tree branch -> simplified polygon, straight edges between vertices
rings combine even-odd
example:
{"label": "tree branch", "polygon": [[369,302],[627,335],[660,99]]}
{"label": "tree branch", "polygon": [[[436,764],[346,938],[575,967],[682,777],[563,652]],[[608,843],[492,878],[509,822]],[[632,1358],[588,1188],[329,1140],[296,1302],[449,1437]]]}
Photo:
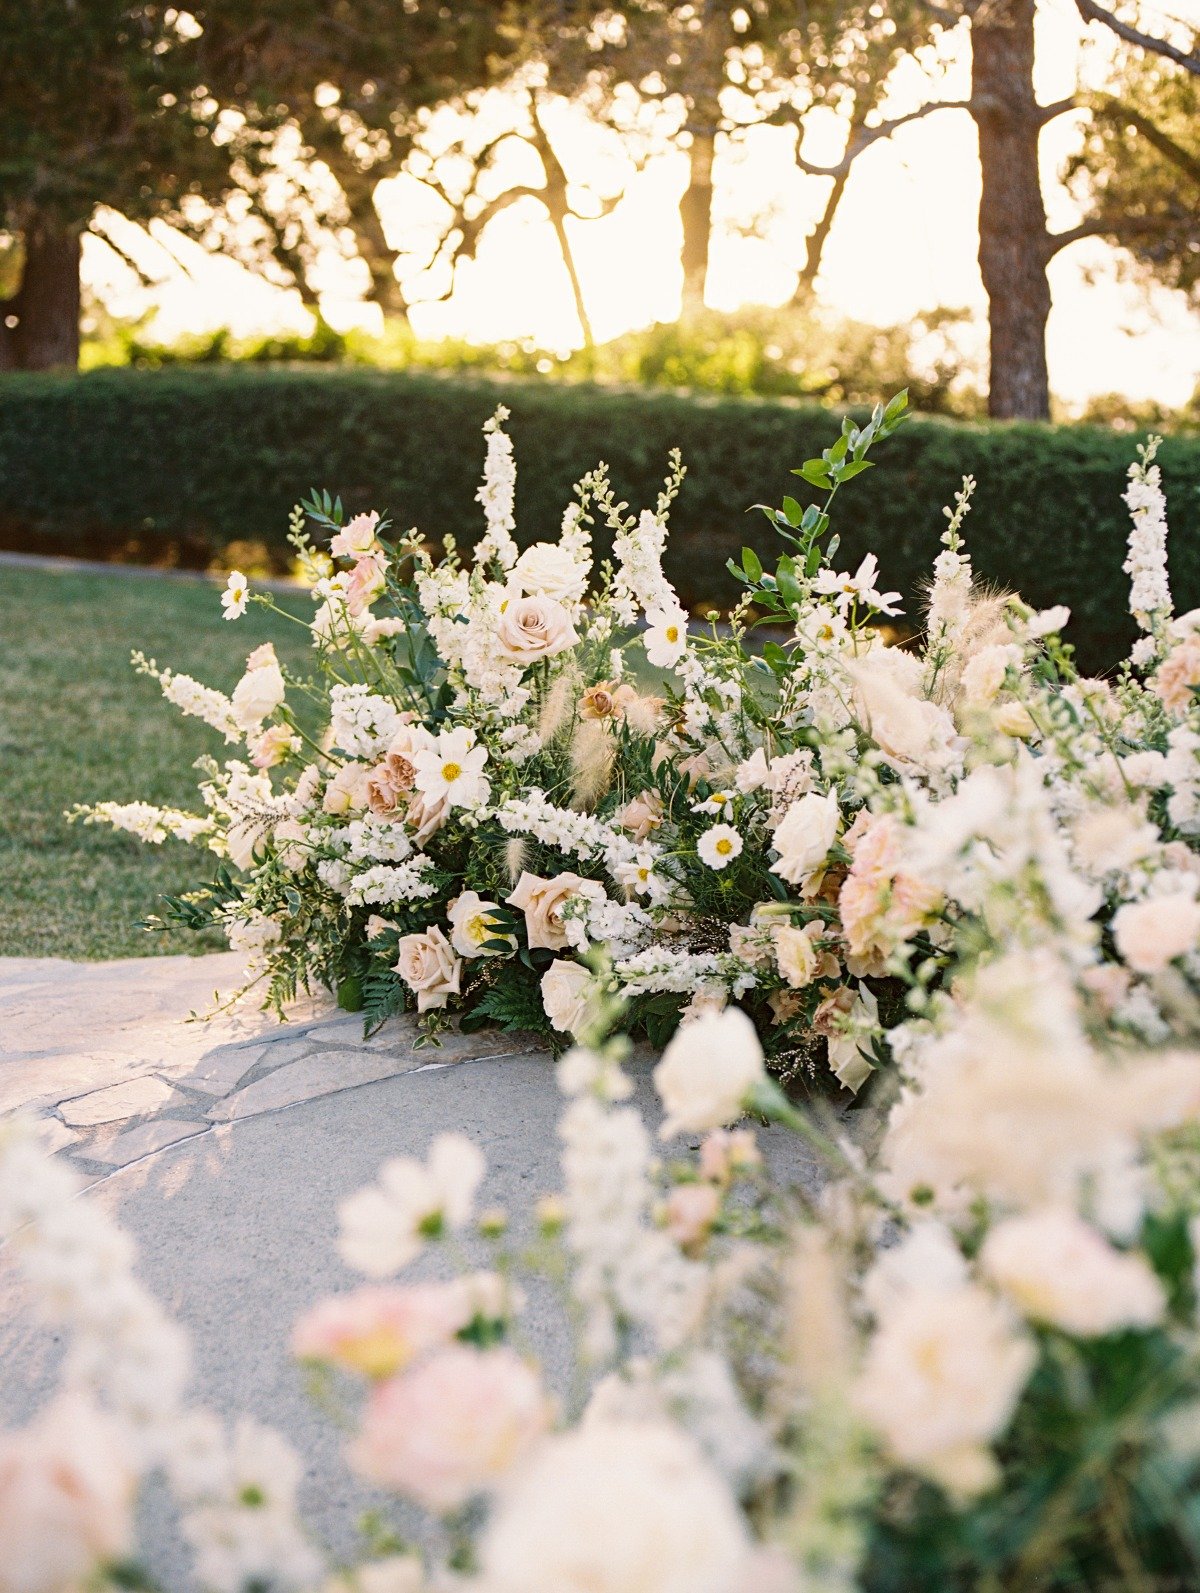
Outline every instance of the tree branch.
{"label": "tree branch", "polygon": [[1123,101],[1108,98],[1105,102],[1106,113],[1118,117],[1136,129],[1151,146],[1198,184],[1200,184],[1200,156],[1186,149],[1164,132],[1149,118]]}
{"label": "tree branch", "polygon": [[1200,75],[1200,55],[1193,50],[1190,54],[1173,45],[1168,41],[1146,33],[1122,21],[1094,0],[1075,0],[1076,7],[1081,17],[1086,23],[1099,22],[1123,40],[1164,57],[1194,74]]}
{"label": "tree branch", "polygon": [[1165,218],[1158,216],[1133,217],[1123,214],[1097,216],[1061,233],[1047,234],[1045,257],[1047,262],[1063,249],[1078,241],[1091,237],[1103,237],[1117,244],[1128,243],[1162,236],[1170,224]]}
{"label": "tree branch", "polygon": [[[806,160],[797,152],[794,158],[797,167],[807,175],[837,179],[845,176],[856,159],[868,148],[879,140],[889,137],[901,127],[937,111],[948,109],[970,110],[970,103],[964,100],[930,101],[913,111],[852,134],[846,152],[840,161],[830,166],[820,166]],[[792,122],[801,133],[800,114],[788,109],[776,112],[768,121],[778,125],[784,122]]]}

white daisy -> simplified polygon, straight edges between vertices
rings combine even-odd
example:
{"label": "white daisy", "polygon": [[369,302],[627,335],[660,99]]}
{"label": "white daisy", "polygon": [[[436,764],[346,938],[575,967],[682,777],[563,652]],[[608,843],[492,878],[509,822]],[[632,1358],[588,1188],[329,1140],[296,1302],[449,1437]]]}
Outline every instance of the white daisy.
{"label": "white daisy", "polygon": [[698,855],[705,864],[715,870],[721,870],[743,851],[743,839],[733,826],[726,824],[717,824],[708,829],[701,837],[697,846]]}
{"label": "white daisy", "polygon": [[226,587],[221,596],[221,602],[226,620],[235,620],[244,614],[247,606],[249,591],[247,578],[240,572],[235,570],[229,575]]}
{"label": "white daisy", "polygon": [[682,656],[687,646],[687,616],[678,605],[672,606],[660,605],[648,610],[646,616],[647,627],[643,639],[647,660],[656,667],[671,668]]}
{"label": "white daisy", "polygon": [[474,807],[486,801],[490,791],[490,783],[482,771],[487,761],[487,749],[476,744],[474,733],[467,728],[441,732],[433,746],[417,752],[414,763],[416,789],[432,803],[445,799],[451,807]]}

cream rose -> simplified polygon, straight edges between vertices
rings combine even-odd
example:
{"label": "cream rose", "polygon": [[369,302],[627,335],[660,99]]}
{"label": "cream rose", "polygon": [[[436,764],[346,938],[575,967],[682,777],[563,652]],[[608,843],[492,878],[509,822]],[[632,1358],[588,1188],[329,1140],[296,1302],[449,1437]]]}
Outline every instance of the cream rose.
{"label": "cream rose", "polygon": [[817,949],[816,942],[825,932],[822,924],[814,922],[798,928],[790,924],[775,926],[771,935],[777,966],[780,974],[792,988],[803,988],[811,983],[818,974],[826,971],[828,956]]}
{"label": "cream rose", "polygon": [[836,794],[832,791],[823,796],[810,792],[791,804],[775,832],[772,843],[781,856],[771,866],[773,871],[792,884],[802,883],[823,863],[836,837],[840,816]]}
{"label": "cream rose", "polygon": [[[568,870],[547,881],[526,871],[522,873],[515,889],[506,900],[525,914],[528,945],[531,949],[561,950],[573,942],[563,915],[563,907],[575,897],[583,896],[595,901],[602,901],[605,896],[604,888],[598,882],[585,879]],[[574,937],[577,942],[583,938],[581,932]]]}
{"label": "cream rose", "polygon": [[367,808],[369,800],[368,780],[372,771],[369,765],[355,760],[342,765],[326,785],[322,804],[325,812],[336,815],[341,815],[353,811],[361,811]]}
{"label": "cream rose", "polygon": [[698,1131],[722,1127],[741,1116],[756,1085],[765,1077],[763,1051],[752,1021],[737,1008],[706,1014],[676,1032],[653,1073],[655,1087],[667,1113],[659,1135],[665,1139],[681,1132]]}
{"label": "cream rose", "polygon": [[256,730],[269,715],[283,702],[285,694],[285,682],[272,648],[270,657],[248,669],[232,692],[231,702],[233,718],[240,728],[247,731]]}
{"label": "cream rose", "polygon": [[518,558],[511,573],[511,580],[523,594],[544,596],[565,604],[579,603],[586,589],[589,571],[558,544],[542,542],[531,545]]}
{"label": "cream rose", "polygon": [[416,843],[421,847],[448,822],[451,812],[450,792],[432,798],[414,790],[409,797],[405,820],[413,831]]}
{"label": "cream rose", "polygon": [[512,662],[523,666],[561,653],[576,645],[579,639],[567,610],[554,598],[538,595],[507,600],[497,623],[497,639],[502,655]]}
{"label": "cream rose", "polygon": [[1177,958],[1194,949],[1200,939],[1200,904],[1190,895],[1180,892],[1124,904],[1113,917],[1113,932],[1117,947],[1124,961],[1137,972],[1148,974],[1162,971]]}
{"label": "cream rose", "polygon": [[556,959],[542,977],[540,984],[543,1005],[547,1018],[556,1030],[577,1037],[588,1013],[592,977],[588,970],[579,964],[565,959]]}
{"label": "cream rose", "polygon": [[416,994],[419,1012],[445,1007],[450,995],[460,993],[461,961],[440,929],[435,926],[423,932],[406,935],[399,940],[399,957],[394,969]]}

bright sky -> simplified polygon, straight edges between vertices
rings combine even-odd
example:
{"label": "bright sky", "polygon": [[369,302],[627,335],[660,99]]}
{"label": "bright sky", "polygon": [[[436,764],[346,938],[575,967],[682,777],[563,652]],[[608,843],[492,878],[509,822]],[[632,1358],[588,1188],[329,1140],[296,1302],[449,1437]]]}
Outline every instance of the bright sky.
{"label": "bright sky", "polygon": [[[979,176],[974,126],[966,112],[945,111],[910,125],[857,160],[826,249],[817,291],[829,307],[878,325],[907,321],[930,309],[966,307],[978,313],[977,346],[983,346],[985,301],[975,256]],[[1200,383],[1200,321],[1180,294],[1119,283],[1112,249],[1091,239],[1059,254],[1050,269],[1054,306],[1048,337],[1052,387],[1068,404],[1111,390],[1183,404]],[[607,218],[573,224],[588,305],[598,340],[677,315],[680,288],[678,210],[686,163],[679,154],[653,158],[640,173],[622,172],[614,145],[567,110],[555,132],[567,166],[604,184],[613,174],[630,179],[623,200]],[[763,128],[717,166],[718,229],[713,241],[708,296],[714,308],[785,303],[795,286],[794,268],[825,184],[799,175],[789,157],[790,134]],[[445,302],[415,308],[411,317],[419,334],[485,341],[528,338],[548,347],[566,349],[580,340],[569,287],[550,225],[533,200],[511,206],[486,231],[476,260],[460,264],[455,293]],[[165,248],[149,249],[169,278],[152,296],[161,309],[158,333],[225,324],[237,331],[305,322],[297,298],[252,277],[232,261],[215,259],[163,230],[157,236],[187,263],[191,276],[172,268]],[[1049,0],[1039,11],[1038,92],[1043,103],[1071,93],[1080,70],[1097,70],[1096,46],[1087,46],[1072,0]],[[1076,118],[1065,116],[1050,124],[1041,140],[1044,184],[1052,229],[1068,228],[1079,218],[1056,175],[1078,136]],[[84,268],[118,314],[144,309],[148,299],[111,252],[90,241]],[[379,203],[393,241],[420,248],[429,210],[413,187],[398,182],[382,190]],[[336,325],[364,319],[353,274],[344,267],[330,270],[324,312]],[[892,85],[891,115],[929,98],[928,81],[916,66]],[[960,98],[967,89],[966,51],[950,48],[937,91],[940,98]],[[836,160],[841,152],[837,127],[813,125],[803,151],[811,161]]]}

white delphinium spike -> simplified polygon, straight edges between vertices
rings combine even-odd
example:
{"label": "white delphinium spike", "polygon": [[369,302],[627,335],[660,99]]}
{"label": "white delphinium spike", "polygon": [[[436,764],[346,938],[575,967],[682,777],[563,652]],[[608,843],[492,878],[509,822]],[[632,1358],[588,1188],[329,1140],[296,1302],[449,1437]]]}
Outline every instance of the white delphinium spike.
{"label": "white delphinium spike", "polygon": [[477,494],[477,501],[483,506],[488,529],[474,550],[475,566],[482,568],[493,559],[506,571],[512,568],[518,557],[518,550],[511,533],[515,526],[515,494],[516,470],[511,439],[503,429],[503,422],[510,416],[507,408],[501,404],[484,426],[487,446],[483,480]]}
{"label": "white delphinium spike", "polygon": [[963,549],[962,526],[971,506],[971,498],[976,486],[975,477],[965,475],[952,507],[942,509],[948,523],[940,538],[944,549],[935,559],[933,569],[934,575],[927,606],[926,680],[928,689],[932,689],[966,624],[970,610],[973,574],[970,556]]}
{"label": "white delphinium spike", "polygon": [[1159,651],[1159,634],[1173,613],[1167,566],[1167,533],[1166,502],[1161,483],[1161,471],[1155,460],[1162,438],[1152,434],[1145,444],[1138,447],[1138,461],[1129,467],[1129,484],[1123,496],[1131,514],[1132,526],[1128,541],[1128,555],[1122,569],[1131,577],[1129,609],[1146,637],[1135,646],[1134,662],[1143,665],[1149,663]]}
{"label": "white delphinium spike", "polygon": [[135,650],[131,656],[135,672],[149,676],[159,683],[164,697],[187,716],[199,718],[223,734],[227,742],[239,742],[244,734],[234,715],[230,698],[186,675],[159,669],[155,661]]}

